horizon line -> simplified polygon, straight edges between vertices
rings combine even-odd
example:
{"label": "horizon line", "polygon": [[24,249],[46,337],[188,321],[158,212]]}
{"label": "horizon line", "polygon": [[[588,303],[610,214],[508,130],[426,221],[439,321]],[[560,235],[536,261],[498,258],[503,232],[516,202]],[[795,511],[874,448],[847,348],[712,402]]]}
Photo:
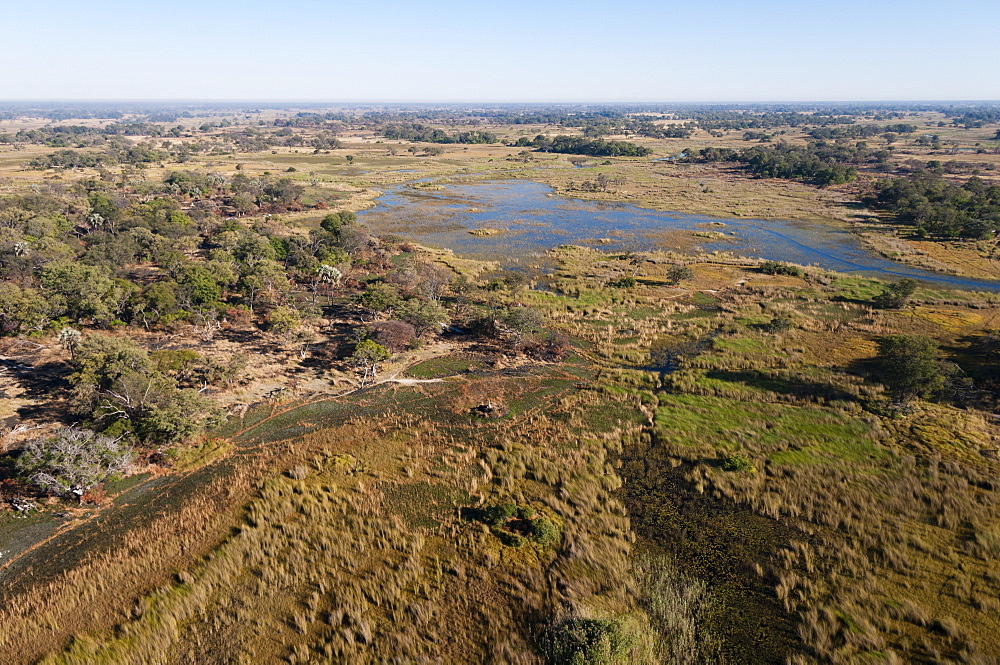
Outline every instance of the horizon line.
{"label": "horizon line", "polygon": [[887,104],[891,103],[922,104],[958,103],[999,104],[1000,99],[964,99],[960,98],[940,99],[860,99],[826,100],[821,99],[725,100],[644,101],[634,100],[426,100],[356,99],[352,100],[279,98],[256,99],[252,98],[178,98],[42,98],[0,99],[0,104],[33,103],[65,104],[70,103],[196,103],[257,104],[348,104],[352,105],[369,104],[447,104],[451,105],[488,104],[508,105],[513,104],[525,104],[538,105],[551,104],[568,105],[572,104],[581,105],[607,104],[620,105],[668,105],[691,104]]}

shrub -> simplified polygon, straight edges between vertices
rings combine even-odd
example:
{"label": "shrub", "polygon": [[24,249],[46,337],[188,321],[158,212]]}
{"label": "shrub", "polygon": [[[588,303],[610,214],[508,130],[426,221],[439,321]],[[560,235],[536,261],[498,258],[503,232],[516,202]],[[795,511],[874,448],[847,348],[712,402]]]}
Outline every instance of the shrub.
{"label": "shrub", "polygon": [[670,284],[676,284],[684,280],[688,280],[694,278],[694,272],[689,266],[673,266],[668,270],[666,275],[667,279]]}
{"label": "shrub", "polygon": [[721,461],[721,466],[725,471],[738,472],[754,472],[756,469],[750,457],[744,454],[737,453],[724,456]]}
{"label": "shrub", "polygon": [[634,288],[637,284],[636,278],[631,276],[627,276],[611,282],[610,281],[609,286],[626,289]]}
{"label": "shrub", "polygon": [[941,362],[938,358],[938,348],[936,343],[926,336],[898,334],[885,336],[878,339],[878,355],[875,360],[876,366],[881,379],[895,394],[899,400],[905,402],[917,396],[924,397],[932,395],[943,387],[945,379]]}
{"label": "shrub", "polygon": [[560,621],[556,621],[546,626],[539,637],[538,646],[547,663],[554,665],[605,665],[618,662],[625,662],[631,644],[619,621],[598,619],[568,618]]}
{"label": "shrub", "polygon": [[778,333],[787,332],[793,328],[793,324],[791,318],[787,316],[778,316],[780,317],[775,317],[769,322],[763,325],[763,329],[767,332],[774,334]]}
{"label": "shrub", "polygon": [[542,517],[531,520],[530,524],[529,533],[531,539],[543,546],[554,545],[558,540],[560,535],[557,527],[547,518]]}
{"label": "shrub", "polygon": [[804,276],[804,271],[799,267],[782,263],[775,261],[765,261],[758,266],[760,272],[772,275],[783,275],[787,276],[800,277]]}
{"label": "shrub", "polygon": [[497,526],[501,525],[509,519],[517,514],[518,509],[515,503],[511,502],[505,502],[500,504],[484,508],[482,512],[483,521],[490,525]]}
{"label": "shrub", "polygon": [[390,351],[396,353],[406,350],[413,342],[416,336],[416,330],[413,325],[402,321],[386,321],[373,323],[371,327],[372,333],[370,337]]}
{"label": "shrub", "polygon": [[523,546],[526,540],[521,536],[501,528],[494,528],[492,531],[496,536],[504,545],[512,547],[519,548]]}

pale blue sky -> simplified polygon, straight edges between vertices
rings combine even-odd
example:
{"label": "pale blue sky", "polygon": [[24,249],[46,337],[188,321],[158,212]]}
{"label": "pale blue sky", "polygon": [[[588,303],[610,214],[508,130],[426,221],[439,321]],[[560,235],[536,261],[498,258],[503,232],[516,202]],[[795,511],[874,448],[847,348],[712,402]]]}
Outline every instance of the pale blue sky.
{"label": "pale blue sky", "polygon": [[1000,99],[1000,0],[705,0],[701,2],[501,0],[497,2],[342,0],[130,0],[29,2],[4,0],[0,2],[0,99],[200,99],[370,101],[783,101]]}

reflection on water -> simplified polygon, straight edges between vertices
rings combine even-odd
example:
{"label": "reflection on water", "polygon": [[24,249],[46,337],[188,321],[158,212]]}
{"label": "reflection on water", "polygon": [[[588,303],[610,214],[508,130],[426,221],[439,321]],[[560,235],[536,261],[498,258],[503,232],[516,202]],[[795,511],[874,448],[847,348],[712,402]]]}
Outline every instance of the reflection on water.
{"label": "reflection on water", "polygon": [[[1000,291],[1000,282],[961,278],[929,272],[889,261],[864,248],[855,236],[845,231],[805,222],[728,219],[651,210],[620,203],[594,203],[555,196],[547,185],[529,181],[495,181],[475,184],[451,185],[435,190],[398,186],[378,199],[376,208],[359,213],[361,220],[378,233],[395,233],[426,245],[449,248],[461,255],[492,259],[503,258],[521,262],[542,256],[546,250],[561,244],[580,244],[613,251],[665,249],[684,249],[664,234],[671,231],[719,231],[714,237],[699,239],[698,246],[705,251],[720,250],[741,255],[821,267],[842,272],[898,277],[912,277],[937,284]],[[475,236],[467,232],[476,228],[505,229],[500,235]]]}

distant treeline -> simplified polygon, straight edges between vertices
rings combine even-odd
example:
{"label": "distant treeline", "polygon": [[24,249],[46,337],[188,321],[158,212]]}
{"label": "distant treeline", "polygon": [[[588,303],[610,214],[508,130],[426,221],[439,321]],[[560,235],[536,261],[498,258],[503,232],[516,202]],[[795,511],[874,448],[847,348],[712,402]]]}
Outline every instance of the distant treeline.
{"label": "distant treeline", "polygon": [[603,139],[592,139],[560,135],[550,138],[540,134],[533,141],[523,137],[514,145],[518,147],[533,147],[542,152],[607,157],[628,157],[632,156],[641,157],[648,156],[652,151],[648,148],[630,142],[620,141],[607,141]]}
{"label": "distant treeline", "polygon": [[1000,122],[1000,107],[994,106],[993,107],[981,108],[960,109],[951,120],[953,124],[962,126],[967,129],[981,127],[986,124]]}
{"label": "distant treeline", "polygon": [[842,126],[828,126],[815,128],[807,132],[810,137],[822,140],[851,139],[868,138],[888,133],[901,134],[915,133],[919,127],[915,125],[903,123],[885,125],[867,124],[858,124]]}
{"label": "distant treeline", "polygon": [[882,121],[921,112],[940,112],[958,126],[975,127],[1000,120],[1000,103],[956,104],[928,102],[761,103],[749,104],[573,104],[415,105],[411,104],[351,105],[332,105],[317,103],[255,103],[251,106],[239,103],[158,103],[152,102],[112,103],[0,102],[0,119],[31,117],[57,121],[72,119],[105,119],[150,122],[174,122],[182,118],[257,114],[266,109],[297,112],[294,117],[274,120],[275,126],[300,126],[333,122],[374,125],[392,124],[402,122],[445,122],[463,124],[486,122],[501,124],[550,124],[579,127],[621,124],[621,119],[650,114],[665,118],[690,120],[703,129],[760,129],[783,126],[849,124],[860,118]]}
{"label": "distant treeline", "polygon": [[856,176],[856,167],[865,164],[881,165],[886,163],[890,153],[884,150],[874,150],[844,143],[812,142],[806,146],[795,146],[782,143],[774,146],[757,146],[741,150],[721,148],[688,149],[684,160],[696,162],[735,162],[741,164],[745,170],[759,177],[801,180],[822,186],[851,182]]}
{"label": "distant treeline", "polygon": [[387,139],[403,140],[447,144],[489,144],[498,142],[498,137],[493,133],[482,131],[469,131],[450,134],[441,130],[417,123],[403,123],[385,126],[380,132]]}
{"label": "distant treeline", "polygon": [[875,193],[862,199],[868,206],[893,212],[900,220],[915,226],[919,236],[960,237],[974,239],[988,238],[1000,230],[1000,186],[992,185],[977,177],[973,177],[961,185],[950,183],[939,174],[924,169],[905,177],[883,181],[878,185]]}

